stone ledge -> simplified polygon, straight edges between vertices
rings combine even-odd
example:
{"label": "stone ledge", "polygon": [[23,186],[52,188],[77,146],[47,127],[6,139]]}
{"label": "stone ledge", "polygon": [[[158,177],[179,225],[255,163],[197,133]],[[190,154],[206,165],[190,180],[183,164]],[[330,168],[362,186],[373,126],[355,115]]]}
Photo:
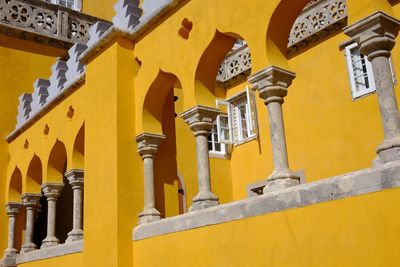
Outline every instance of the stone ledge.
{"label": "stone ledge", "polygon": [[376,192],[386,189],[400,187],[400,162],[395,162],[368,169],[366,169],[305,184],[294,187],[281,190],[239,201],[221,205],[211,208],[165,219],[144,225],[137,226],[133,231],[133,240],[136,241],[162,235],[223,223],[285,210],[292,208],[296,208],[329,201]]}
{"label": "stone ledge", "polygon": [[71,254],[78,253],[83,251],[83,241],[81,240],[79,241],[74,241],[76,242],[62,244],[52,247],[44,248],[29,252],[21,254],[18,254],[15,258],[17,266],[19,264],[35,261],[47,259],[55,257],[58,257]]}

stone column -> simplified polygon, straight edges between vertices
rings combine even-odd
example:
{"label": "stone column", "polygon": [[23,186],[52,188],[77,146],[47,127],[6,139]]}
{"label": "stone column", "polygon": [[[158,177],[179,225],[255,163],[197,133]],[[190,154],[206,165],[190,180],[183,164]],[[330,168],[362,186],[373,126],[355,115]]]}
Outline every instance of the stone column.
{"label": "stone column", "polygon": [[73,230],[68,233],[68,237],[65,243],[68,243],[83,239],[83,223],[82,216],[83,204],[82,206],[83,200],[83,196],[84,174],[83,170],[74,169],[65,173],[65,175],[73,189]]}
{"label": "stone column", "polygon": [[139,224],[143,224],[152,222],[157,221],[161,219],[160,213],[155,207],[155,201],[154,178],[154,159],[160,145],[164,141],[166,137],[162,135],[146,133],[142,133],[136,137],[136,141],[138,145],[138,151],[142,157],[143,161],[144,171],[144,207],[143,211],[139,215]]}
{"label": "stone column", "polygon": [[21,249],[21,253],[24,253],[35,250],[37,247],[35,243],[33,243],[34,223],[35,225],[36,214],[41,211],[40,210],[41,205],[40,204],[40,199],[42,195],[40,194],[33,194],[27,193],[22,196],[22,200],[24,207],[25,205],[26,213],[26,226],[25,230],[24,243]]}
{"label": "stone column", "polygon": [[361,53],[366,56],[371,63],[373,69],[376,89],[384,132],[384,140],[382,144],[378,146],[377,153],[381,161],[386,162],[396,161],[400,159],[400,119],[396,97],[394,90],[394,86],[391,73],[389,59],[391,55],[391,51],[395,45],[395,39],[400,28],[400,21],[381,12],[377,12],[350,26],[345,29],[345,33],[353,39],[359,44]]}
{"label": "stone column", "polygon": [[55,236],[56,218],[56,202],[59,195],[64,185],[63,183],[49,183],[42,185],[42,190],[47,199],[48,203],[48,207],[47,230],[47,236],[43,241],[42,247],[44,248],[57,245],[59,244],[59,239]]}
{"label": "stone column", "polygon": [[6,211],[9,218],[9,222],[8,241],[8,246],[4,253],[4,258],[12,257],[16,255],[18,251],[15,249],[14,245],[15,237],[15,233],[16,217],[19,212],[20,206],[21,208],[21,203],[10,202],[6,204]]}
{"label": "stone column", "polygon": [[208,135],[213,126],[213,123],[218,115],[220,114],[220,110],[198,105],[182,113],[181,116],[190,127],[194,134],[196,141],[196,152],[199,193],[192,200],[193,203],[189,211],[193,211],[219,205],[219,198],[211,192],[210,168],[209,165],[208,139]]}
{"label": "stone column", "polygon": [[260,97],[262,98],[267,106],[269,115],[270,133],[274,165],[274,172],[269,176],[267,186],[263,189],[264,193],[289,187],[299,185],[301,179],[289,169],[285,132],[283,119],[282,106],[284,102],[284,97],[287,95],[288,89],[295,77],[295,73],[273,66],[271,66],[249,77],[249,82],[258,88]]}

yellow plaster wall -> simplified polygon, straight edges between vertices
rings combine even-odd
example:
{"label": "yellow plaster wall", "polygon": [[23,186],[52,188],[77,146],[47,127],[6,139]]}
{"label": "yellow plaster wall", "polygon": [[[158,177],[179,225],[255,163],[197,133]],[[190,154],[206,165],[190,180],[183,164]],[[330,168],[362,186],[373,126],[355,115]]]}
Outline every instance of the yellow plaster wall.
{"label": "yellow plaster wall", "polygon": [[303,266],[307,267],[314,266],[334,267],[341,266],[379,266],[396,267],[400,259],[400,249],[398,245],[400,216],[398,212],[396,203],[400,202],[400,189],[392,189],[376,193],[335,201],[244,219],[237,221],[170,234],[133,242],[134,266],[193,266],[197,267],[216,266],[226,267],[243,266],[288,266],[292,267]]}
{"label": "yellow plaster wall", "polygon": [[113,7],[116,2],[115,0],[82,0],[82,12],[87,14],[107,20],[111,21],[115,14]]}
{"label": "yellow plaster wall", "polygon": [[[0,119],[0,191],[0,202],[5,204],[6,200],[7,167],[9,162],[8,147],[5,137],[15,128],[19,95],[25,92],[32,92],[35,79],[39,77],[47,77],[50,73],[50,67],[55,57],[63,55],[66,51],[50,48],[34,43],[20,40],[0,35],[0,96],[4,102],[1,106]],[[6,235],[8,219],[5,210],[4,205],[0,205],[0,247],[5,249],[7,241]]]}

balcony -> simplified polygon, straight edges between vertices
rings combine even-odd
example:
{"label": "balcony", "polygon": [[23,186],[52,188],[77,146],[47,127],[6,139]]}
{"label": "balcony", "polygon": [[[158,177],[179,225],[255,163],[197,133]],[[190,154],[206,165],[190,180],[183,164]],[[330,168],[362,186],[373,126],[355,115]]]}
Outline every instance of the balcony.
{"label": "balcony", "polygon": [[101,19],[84,14],[64,7],[51,4],[37,0],[0,0],[0,33],[10,36],[37,42],[43,44],[53,46],[58,48],[67,49],[71,47],[73,43],[84,43],[89,39],[89,35],[88,31],[90,26]]}

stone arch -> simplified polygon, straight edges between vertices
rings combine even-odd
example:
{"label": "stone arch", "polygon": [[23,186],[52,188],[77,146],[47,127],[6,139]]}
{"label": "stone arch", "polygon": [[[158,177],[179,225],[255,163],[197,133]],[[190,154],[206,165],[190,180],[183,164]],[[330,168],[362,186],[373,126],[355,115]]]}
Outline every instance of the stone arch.
{"label": "stone arch", "polygon": [[266,47],[268,60],[271,65],[275,65],[284,68],[288,69],[287,54],[287,50],[288,38],[293,25],[298,16],[303,9],[310,0],[287,0],[285,1],[280,1],[272,16],[268,27],[267,34],[267,38]]}
{"label": "stone arch", "polygon": [[85,135],[85,124],[83,124],[79,130],[75,138],[72,155],[72,162],[73,168],[83,170],[84,168],[84,163]]}
{"label": "stone arch", "polygon": [[214,107],[215,106],[216,86],[216,80],[219,68],[220,68],[221,64],[226,56],[232,49],[237,39],[241,39],[238,35],[230,33],[231,34],[226,34],[216,31],[214,36],[210,43],[204,51],[200,59],[196,69],[195,80],[195,96],[197,104]]}
{"label": "stone arch", "polygon": [[47,181],[45,182],[59,182],[59,183],[63,182],[63,180],[64,174],[66,170],[67,156],[66,148],[64,144],[65,143],[63,143],[57,139],[50,153],[47,166]]}
{"label": "stone arch", "polygon": [[22,187],[22,174],[19,168],[17,167],[16,166],[11,176],[8,186],[7,195],[6,200],[7,198],[7,202],[19,202],[21,201]]}
{"label": "stone arch", "polygon": [[41,187],[43,175],[43,170],[42,163],[39,157],[35,154],[32,158],[29,165],[27,172],[26,179],[26,187],[24,191],[24,192],[29,193],[35,193],[40,194],[41,192]]}
{"label": "stone arch", "polygon": [[173,74],[165,72],[160,70],[151,85],[144,99],[142,121],[143,127],[143,131],[146,132],[158,134],[163,134],[162,126],[164,106],[167,98],[173,90],[175,84],[180,83],[177,77]]}

